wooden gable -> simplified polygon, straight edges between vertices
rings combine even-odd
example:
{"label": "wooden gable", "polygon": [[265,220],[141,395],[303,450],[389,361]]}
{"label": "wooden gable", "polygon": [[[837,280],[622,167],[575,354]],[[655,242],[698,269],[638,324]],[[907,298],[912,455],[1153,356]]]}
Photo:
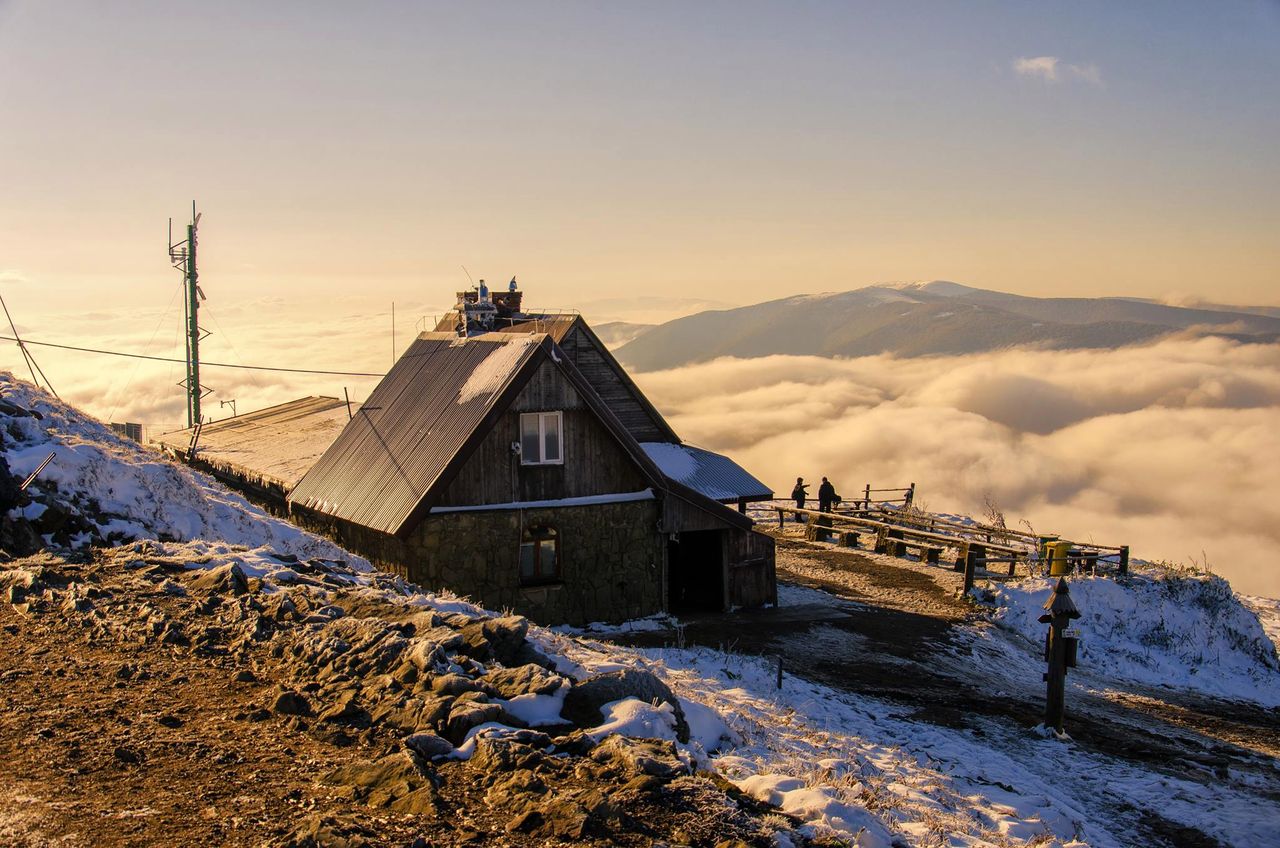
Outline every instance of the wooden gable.
{"label": "wooden gable", "polygon": [[559,345],[630,434],[639,442],[680,442],[679,438],[631,379],[626,372],[584,321],[579,317],[558,341]]}
{"label": "wooden gable", "polygon": [[[434,504],[441,507],[533,502],[638,492],[651,487],[652,483],[560,368],[547,356],[506,409],[502,412]],[[563,465],[523,465],[511,446],[520,440],[520,417],[521,413],[560,411],[563,415]]]}

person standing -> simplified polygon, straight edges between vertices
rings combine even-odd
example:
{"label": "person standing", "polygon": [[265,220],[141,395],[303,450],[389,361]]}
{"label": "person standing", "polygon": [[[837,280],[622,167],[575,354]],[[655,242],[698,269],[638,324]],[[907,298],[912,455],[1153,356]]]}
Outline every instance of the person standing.
{"label": "person standing", "polygon": [[833,486],[825,476],[818,490],[819,508],[820,512],[830,512],[839,499],[835,491]]}
{"label": "person standing", "polygon": [[[791,496],[798,510],[805,508],[808,484],[805,484],[802,477],[798,477],[795,486],[792,491]],[[795,516],[795,521],[800,522],[803,518],[797,513]]]}

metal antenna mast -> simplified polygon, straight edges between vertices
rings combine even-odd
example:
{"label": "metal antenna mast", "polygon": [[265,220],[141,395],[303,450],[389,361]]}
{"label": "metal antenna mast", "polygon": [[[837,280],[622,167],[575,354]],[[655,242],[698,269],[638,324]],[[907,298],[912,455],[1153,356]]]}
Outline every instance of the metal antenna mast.
{"label": "metal antenna mast", "polygon": [[196,203],[192,202],[192,221],[187,227],[187,239],[174,243],[171,217],[169,221],[169,255],[173,266],[182,273],[186,290],[185,304],[187,369],[185,379],[178,384],[185,387],[188,399],[187,410],[188,427],[194,427],[202,421],[201,400],[213,390],[203,388],[200,382],[199,361],[199,342],[209,334],[201,330],[198,316],[199,304],[206,298],[198,283],[197,258],[198,226],[201,215],[196,213]]}

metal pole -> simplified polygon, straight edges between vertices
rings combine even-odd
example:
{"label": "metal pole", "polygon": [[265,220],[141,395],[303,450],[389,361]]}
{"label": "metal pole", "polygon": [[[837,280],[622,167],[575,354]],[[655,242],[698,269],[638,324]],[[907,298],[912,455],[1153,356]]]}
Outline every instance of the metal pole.
{"label": "metal pole", "polygon": [[188,239],[188,257],[186,273],[188,312],[188,426],[194,426],[202,420],[201,409],[201,391],[199,369],[199,343],[200,339],[198,312],[197,230],[195,205],[193,200],[193,220],[187,227]]}
{"label": "metal pole", "polygon": [[28,366],[32,376],[32,382],[38,386],[39,382],[35,372],[35,367],[23,342],[22,341],[2,296],[0,296],[0,305],[2,305],[6,316],[10,324],[13,335],[26,363]]}

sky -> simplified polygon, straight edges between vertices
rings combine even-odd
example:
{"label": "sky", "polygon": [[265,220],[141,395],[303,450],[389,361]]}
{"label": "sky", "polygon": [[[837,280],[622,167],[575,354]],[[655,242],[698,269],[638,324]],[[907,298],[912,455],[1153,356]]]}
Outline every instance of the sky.
{"label": "sky", "polygon": [[1200,296],[1233,303],[1280,303],[1280,5],[1274,2],[1178,3],[368,3],[10,2],[0,10],[0,278],[25,281],[31,306],[156,302],[170,273],[160,248],[168,217],[184,218],[194,197],[204,212],[204,287],[229,303],[261,292],[293,302],[363,293],[381,300],[448,300],[465,274],[504,280],[518,273],[556,306],[640,293],[748,303],[803,291],[839,290],[886,280],[942,279],[1026,294]]}
{"label": "sky", "polygon": [[[0,292],[26,338],[181,358],[179,278],[165,254],[168,219],[181,226],[199,202],[205,361],[379,373],[473,279],[519,279],[532,306],[581,310],[590,321],[659,321],[692,311],[891,281],[940,279],[1033,296],[1122,296],[1280,306],[1280,2],[1207,3],[368,3],[0,2]],[[1146,543],[1163,557],[1226,559],[1258,589],[1280,594],[1280,568],[1258,553],[1277,540],[1234,512],[1207,523],[1194,498],[1152,471],[1166,466],[1207,481],[1202,497],[1225,503],[1251,486],[1280,503],[1280,489],[1250,473],[1250,456],[1270,455],[1280,418],[1271,380],[1278,360],[1211,346],[1160,350],[1168,359],[1055,357],[931,363],[954,381],[932,386],[914,363],[874,359],[887,376],[869,396],[867,375],[792,364],[826,376],[817,391],[836,402],[806,424],[778,420],[780,441],[770,443],[742,413],[725,426],[684,396],[686,384],[736,410],[729,373],[739,366],[758,380],[756,398],[801,391],[758,363],[687,369],[641,381],[689,439],[739,456],[781,490],[794,469],[823,473],[794,448],[827,443],[842,479],[911,477],[931,487],[934,508],[972,508],[989,490],[1014,514]],[[104,420],[139,420],[154,432],[185,425],[181,366],[34,349],[54,388]],[[1167,393],[1132,397],[1062,431],[1025,430],[1006,410],[1031,378],[1038,397],[1075,398],[1101,389],[1070,376],[1071,367],[1110,375],[1109,397],[1135,381],[1125,367],[1176,374]],[[312,393],[363,398],[375,379],[239,371],[208,366],[206,411],[219,418]],[[1118,444],[1116,468],[1089,460],[1100,487],[1073,472],[1070,484],[1035,490],[1039,471]],[[1002,376],[985,400],[962,377],[977,370]],[[1199,472],[1169,458],[1195,456],[1205,442],[1219,447]],[[13,345],[0,342],[0,367],[29,376]],[[872,432],[913,434],[888,453]],[[902,445],[933,444],[932,466]],[[1109,514],[1141,519],[1124,527],[1101,520]]]}

